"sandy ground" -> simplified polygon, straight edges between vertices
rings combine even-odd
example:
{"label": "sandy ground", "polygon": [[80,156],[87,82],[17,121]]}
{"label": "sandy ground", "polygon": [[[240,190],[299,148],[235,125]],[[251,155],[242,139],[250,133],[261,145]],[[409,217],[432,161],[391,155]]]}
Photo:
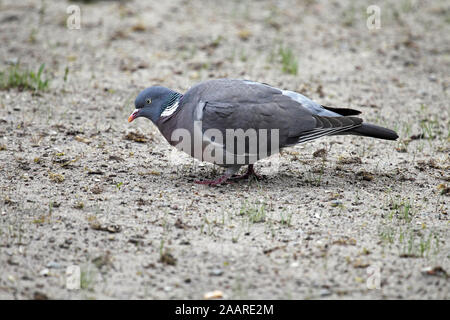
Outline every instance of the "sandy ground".
{"label": "sandy ground", "polygon": [[[450,182],[449,139],[450,9],[448,1],[270,1],[245,2],[237,1],[169,1],[165,4],[147,1],[101,1],[88,4],[81,2],[0,0],[0,70],[6,70],[11,62],[21,61],[22,66],[35,70],[45,62],[45,77],[51,80],[48,91],[34,93],[15,89],[0,90],[0,299],[100,299],[105,298],[168,299],[203,299],[205,294],[218,289],[224,299],[398,299],[448,299],[450,285],[449,188]],[[277,167],[269,159],[255,166],[266,179],[214,187],[194,185],[195,178],[213,178],[222,170],[209,164],[195,162],[172,149],[148,119],[127,123],[136,94],[147,86],[160,84],[182,92],[201,80],[221,77],[249,79],[300,92],[325,105],[360,109],[365,120],[397,130],[401,138],[396,142],[357,137],[330,137],[284,150]],[[298,74],[284,73],[279,48],[291,49],[298,62]],[[68,30],[66,7],[75,4],[81,7],[81,30]],[[381,7],[381,29],[368,30],[366,9],[371,3]],[[67,289],[69,266],[80,267],[80,290]]]}

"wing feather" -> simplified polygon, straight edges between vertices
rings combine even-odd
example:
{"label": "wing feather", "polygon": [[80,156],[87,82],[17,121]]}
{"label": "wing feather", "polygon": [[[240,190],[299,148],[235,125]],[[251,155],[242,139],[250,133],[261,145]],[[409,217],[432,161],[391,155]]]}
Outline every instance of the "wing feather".
{"label": "wing feather", "polygon": [[241,80],[219,79],[204,82],[194,87],[185,95],[185,99],[189,99],[189,95],[196,97],[197,101],[203,101],[204,105],[201,119],[203,132],[209,129],[219,129],[224,135],[227,129],[241,129],[245,131],[249,129],[265,129],[270,130],[279,129],[280,147],[287,146],[316,139],[327,135],[331,135],[361,126],[362,119],[348,116],[318,115],[279,89],[260,83]]}

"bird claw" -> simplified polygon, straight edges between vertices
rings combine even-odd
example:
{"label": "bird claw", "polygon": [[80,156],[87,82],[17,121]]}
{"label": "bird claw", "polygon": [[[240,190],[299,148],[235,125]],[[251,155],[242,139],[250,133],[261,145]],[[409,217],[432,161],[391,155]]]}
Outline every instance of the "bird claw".
{"label": "bird claw", "polygon": [[193,181],[197,184],[207,185],[211,186],[223,184],[230,184],[237,181],[245,179],[254,179],[258,181],[262,180],[265,178],[262,176],[257,174],[254,170],[254,169],[253,165],[249,165],[246,173],[242,175],[234,175],[232,176],[228,175],[224,175],[214,180],[201,180]]}
{"label": "bird claw", "polygon": [[255,179],[258,181],[265,179],[263,177],[263,176],[257,174],[254,170],[254,169],[253,165],[249,165],[246,173],[242,175],[238,175],[230,177],[230,180],[237,181],[237,180],[250,179],[254,178]]}

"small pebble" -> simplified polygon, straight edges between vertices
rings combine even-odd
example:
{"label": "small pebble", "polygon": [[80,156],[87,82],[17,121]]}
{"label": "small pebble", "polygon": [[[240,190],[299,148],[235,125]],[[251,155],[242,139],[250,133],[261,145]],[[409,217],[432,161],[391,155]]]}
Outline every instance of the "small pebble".
{"label": "small pebble", "polygon": [[211,270],[210,275],[211,276],[219,276],[223,275],[224,271],[222,269],[218,268]]}
{"label": "small pebble", "polygon": [[322,289],[320,292],[320,296],[322,297],[329,296],[332,294],[330,290],[326,289]]}
{"label": "small pebble", "polygon": [[332,207],[336,207],[343,204],[342,203],[342,202],[338,200],[333,200],[332,202],[331,200],[331,205]]}
{"label": "small pebble", "polygon": [[39,272],[39,274],[42,276],[48,276],[49,272],[49,269],[47,268],[44,269]]}
{"label": "small pebble", "polygon": [[58,269],[62,268],[62,265],[56,262],[52,261],[48,263],[47,263],[46,267],[49,268]]}

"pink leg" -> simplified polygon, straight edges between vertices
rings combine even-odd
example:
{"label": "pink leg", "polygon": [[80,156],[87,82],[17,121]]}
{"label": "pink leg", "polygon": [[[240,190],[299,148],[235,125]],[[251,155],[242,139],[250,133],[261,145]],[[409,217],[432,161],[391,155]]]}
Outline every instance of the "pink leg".
{"label": "pink leg", "polygon": [[233,181],[229,181],[230,177],[235,173],[239,171],[240,165],[237,166],[229,167],[226,170],[225,174],[218,178],[213,180],[199,180],[193,181],[197,184],[210,185],[210,186],[214,185],[218,185],[224,183],[230,183]]}
{"label": "pink leg", "polygon": [[254,166],[255,165],[251,164],[249,165],[246,173],[242,175],[234,176],[231,177],[230,180],[237,180],[248,179],[253,177],[257,180],[262,180],[263,178],[263,177],[257,174],[254,170]]}

